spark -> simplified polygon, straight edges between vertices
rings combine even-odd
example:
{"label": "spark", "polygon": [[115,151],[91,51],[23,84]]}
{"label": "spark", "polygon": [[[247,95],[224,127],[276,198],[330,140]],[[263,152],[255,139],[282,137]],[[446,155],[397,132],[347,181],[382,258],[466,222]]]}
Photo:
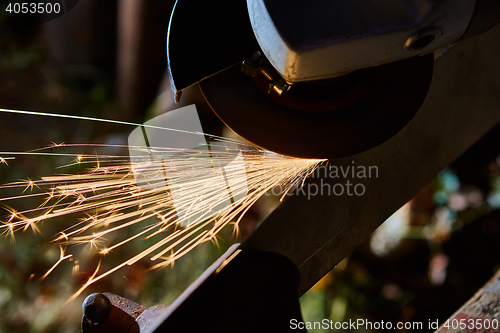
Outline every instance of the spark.
{"label": "spark", "polygon": [[64,142],[58,144],[54,142],[53,141],[51,146],[48,147],[60,147],[64,146]]}
{"label": "spark", "polygon": [[216,269],[215,273],[217,274],[232,260],[242,251],[239,249],[238,249],[228,258],[223,261],[220,266]]}
{"label": "spark", "polygon": [[22,193],[23,193],[27,190],[30,189],[30,191],[32,191],[34,186],[38,187],[32,180],[28,178],[28,180],[26,182],[26,187],[23,191]]}
{"label": "spark", "polygon": [[66,255],[65,256],[65,251],[63,247],[61,245],[60,247],[60,257],[58,261],[39,279],[39,281],[43,281],[59,264],[65,260],[70,258],[74,256],[72,254]]}
{"label": "spark", "polygon": [[78,260],[74,260],[74,265],[72,270],[72,274],[75,275],[79,274],[80,273],[80,269],[79,262]]}
{"label": "spark", "polygon": [[[197,246],[209,241],[218,245],[218,233],[228,226],[236,236],[239,232],[239,224],[242,218],[255,202],[278,186],[286,189],[281,196],[281,201],[295,188],[303,185],[304,180],[325,160],[295,158],[267,152],[247,143],[237,143],[233,140],[212,136],[218,140],[210,146],[222,148],[215,152],[205,149],[187,149],[110,145],[70,144],[64,143],[52,145],[25,153],[26,155],[49,156],[61,156],[74,159],[69,165],[88,165],[87,171],[77,174],[66,174],[43,177],[39,180],[31,180],[3,185],[0,189],[20,189],[21,195],[0,200],[20,200],[41,198],[42,202],[37,208],[19,211],[6,206],[9,216],[0,225],[0,231],[14,238],[15,231],[31,229],[40,234],[39,223],[59,217],[68,217],[76,221],[52,238],[52,242],[60,247],[60,259],[41,277],[42,281],[65,260],[75,260],[74,272],[79,271],[79,264],[75,253],[65,253],[70,246],[85,245],[100,258],[99,263],[87,282],[73,295],[72,300],[90,285],[126,266],[130,266],[147,257],[155,263],[151,269],[173,266],[176,261]],[[154,244],[106,271],[101,271],[101,264],[109,253],[139,238],[154,240]],[[104,154],[70,154],[50,151],[71,148],[126,148],[143,154],[130,161],[128,156]],[[1,153],[5,156],[24,154],[20,152]],[[241,157],[241,163],[234,163],[236,155]],[[29,114],[47,115],[25,111]],[[0,112],[12,112],[1,108]],[[117,122],[135,126],[138,124]],[[83,119],[74,115],[69,118]],[[233,150],[223,144],[230,144]]]}
{"label": "spark", "polygon": [[0,229],[2,228],[6,229],[2,232],[1,236],[10,236],[12,242],[15,243],[15,230],[14,225],[13,223],[5,222],[0,221],[1,227],[0,225]]}
{"label": "spark", "polygon": [[9,218],[7,222],[9,223],[13,220],[19,218],[20,218],[19,212],[13,208],[9,207],[10,206],[5,206],[5,210],[10,213]]}

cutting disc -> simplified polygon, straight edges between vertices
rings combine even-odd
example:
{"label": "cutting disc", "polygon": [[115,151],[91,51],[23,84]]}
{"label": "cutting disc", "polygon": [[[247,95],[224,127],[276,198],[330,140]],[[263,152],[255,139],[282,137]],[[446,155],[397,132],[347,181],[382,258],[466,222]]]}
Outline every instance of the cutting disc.
{"label": "cutting disc", "polygon": [[225,124],[240,136],[260,147],[285,155],[306,158],[336,158],[356,154],[380,145],[401,130],[412,118],[423,103],[432,79],[433,63],[433,54],[411,58],[354,72],[341,79],[295,84],[283,98],[273,93],[267,94],[267,83],[264,76],[250,77],[241,72],[241,65],[236,65],[204,80],[199,83],[206,100],[214,111]]}

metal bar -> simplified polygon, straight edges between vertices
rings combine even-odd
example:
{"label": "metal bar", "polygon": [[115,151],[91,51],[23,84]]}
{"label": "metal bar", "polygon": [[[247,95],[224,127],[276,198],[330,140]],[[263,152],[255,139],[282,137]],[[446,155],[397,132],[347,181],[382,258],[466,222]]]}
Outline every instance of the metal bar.
{"label": "metal bar", "polygon": [[[270,215],[242,244],[266,251],[273,251],[288,257],[297,265],[301,273],[300,296],[305,292],[368,237],[382,223],[401,206],[413,197],[444,168],[456,159],[500,120],[500,67],[496,56],[500,53],[500,27],[481,36],[460,43],[436,64],[433,81],[428,95],[421,109],[414,118],[401,132],[385,143],[367,152],[350,157],[330,161],[330,165],[345,169],[349,166],[377,166],[379,177],[358,178],[348,175],[347,179],[317,177],[309,179],[305,184],[304,193],[294,195]],[[361,183],[366,190],[364,195],[308,195],[308,190],[333,188],[337,182]]]}
{"label": "metal bar", "polygon": [[471,332],[492,333],[500,331],[500,271],[498,271],[494,277],[481,289],[461,308],[446,321],[442,325],[435,333],[466,333]]}

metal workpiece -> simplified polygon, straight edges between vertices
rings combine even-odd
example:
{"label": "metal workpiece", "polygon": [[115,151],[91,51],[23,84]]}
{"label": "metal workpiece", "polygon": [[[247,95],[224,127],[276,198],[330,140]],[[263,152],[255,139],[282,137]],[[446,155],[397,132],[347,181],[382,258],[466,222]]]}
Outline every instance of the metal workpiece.
{"label": "metal workpiece", "polygon": [[[347,158],[329,160],[329,164],[336,167],[363,166],[367,168],[373,166],[378,168],[377,177],[337,179],[320,174],[308,179],[304,184],[303,191],[291,196],[266,219],[243,243],[247,246],[284,255],[293,261],[301,273],[300,296],[304,293],[366,239],[381,224],[400,207],[411,199],[441,171],[500,121],[499,107],[500,103],[500,68],[497,64],[497,55],[500,51],[500,27],[489,32],[458,44],[436,64],[433,80],[427,97],[420,110],[404,129],[382,145],[358,155]],[[362,184],[366,190],[362,196],[348,195],[319,194],[336,184],[348,181]]]}
{"label": "metal workpiece", "polygon": [[449,333],[472,332],[494,333],[500,331],[500,271],[498,271],[483,288],[482,288],[461,308],[456,312],[447,320],[441,324],[441,326],[435,333]]}
{"label": "metal workpiece", "polygon": [[400,0],[381,1],[369,1],[363,0],[341,1],[315,0],[311,1],[289,0],[247,0],[249,15],[256,38],[262,50],[273,66],[287,82],[297,82],[333,78],[360,69],[383,64],[407,58],[415,55],[428,53],[447,46],[459,40],[467,30],[474,10],[475,0],[447,0],[443,1],[423,0],[404,1]]}
{"label": "metal workpiece", "polygon": [[[119,333],[154,333],[191,331],[198,332],[230,333],[235,332],[251,333],[261,331],[263,327],[272,331],[285,332],[291,319],[302,321],[297,292],[300,276],[297,269],[289,259],[278,254],[241,247],[240,244],[235,244],[215,262],[169,306],[159,305],[148,308],[110,293],[92,294],[87,299],[108,298],[111,304],[111,310],[107,318],[98,323],[92,323],[85,314],[82,319],[82,333],[114,332]],[[85,305],[91,303],[86,300],[83,307],[85,313]],[[192,320],[194,314],[196,314],[196,320]]]}
{"label": "metal workpiece", "polygon": [[[289,330],[291,319],[302,321],[298,299],[297,288],[300,277],[297,269],[289,259],[278,254],[241,247],[237,244],[232,247],[196,280],[182,295],[177,298],[163,314],[151,322],[150,328],[140,332],[149,333],[178,332],[190,331],[196,332],[232,333],[236,332],[249,333],[265,331],[272,332],[284,332]],[[196,320],[192,320],[194,314],[196,314]]]}

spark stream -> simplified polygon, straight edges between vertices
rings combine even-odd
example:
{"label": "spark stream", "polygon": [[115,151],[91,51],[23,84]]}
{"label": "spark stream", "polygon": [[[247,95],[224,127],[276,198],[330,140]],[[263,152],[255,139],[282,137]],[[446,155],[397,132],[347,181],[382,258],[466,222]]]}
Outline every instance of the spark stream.
{"label": "spark stream", "polygon": [[[176,261],[197,246],[208,241],[217,245],[219,231],[231,226],[234,234],[238,234],[240,220],[256,201],[275,186],[293,188],[300,185],[324,160],[294,158],[265,151],[249,143],[203,133],[194,107],[182,110],[182,116],[194,123],[194,130],[166,127],[156,118],[143,124],[87,117],[5,109],[0,109],[0,113],[11,113],[109,123],[136,127],[133,132],[140,135],[130,137],[127,145],[60,143],[25,152],[0,152],[0,167],[7,167],[16,156],[57,156],[71,159],[65,167],[82,166],[87,170],[76,174],[69,173],[43,177],[37,181],[29,179],[0,186],[0,206],[5,207],[6,215],[0,214],[0,234],[14,239],[16,232],[30,230],[41,234],[42,223],[53,218],[67,218],[71,223],[54,235],[50,243],[60,247],[60,258],[39,280],[44,279],[66,261],[74,261],[73,273],[90,275],[88,280],[69,300],[74,299],[89,286],[126,266],[131,266],[148,256],[152,262],[150,269],[173,266]],[[112,266],[106,256],[127,243],[150,240],[147,246],[140,252],[131,253],[117,265]],[[166,131],[197,138],[194,148],[164,147]],[[80,271],[82,260],[93,257],[98,259],[95,270]],[[23,202],[38,199],[38,205],[18,210],[14,208]],[[3,191],[16,190],[20,193],[14,196],[2,196]],[[79,150],[94,150],[94,154],[73,153]],[[76,251],[75,245],[85,246],[89,251]],[[128,155],[109,153],[128,150]]]}
{"label": "spark stream", "polygon": [[[64,261],[73,261],[77,266],[76,254],[65,252],[72,245],[87,245],[100,259],[94,272],[87,281],[70,299],[75,298],[91,284],[126,266],[132,265],[146,257],[158,262],[149,269],[169,266],[197,246],[205,242],[218,244],[217,235],[224,227],[232,225],[234,233],[238,234],[238,225],[244,215],[259,198],[275,186],[300,183],[323,161],[299,159],[264,152],[247,144],[241,147],[245,171],[245,177],[242,182],[240,170],[230,166],[225,168],[225,178],[231,186],[231,194],[226,185],[218,183],[220,170],[206,163],[212,152],[204,150],[186,149],[174,159],[165,164],[165,173],[169,175],[169,190],[157,185],[165,182],[164,173],[156,171],[157,164],[152,164],[148,155],[137,155],[133,164],[126,157],[118,155],[78,155],[47,152],[52,149],[91,146],[109,148],[119,148],[124,146],[79,144],[58,144],[18,155],[67,155],[75,158],[68,166],[89,163],[94,166],[83,173],[46,176],[39,180],[28,180],[2,185],[0,189],[20,189],[21,194],[11,197],[0,197],[0,202],[8,213],[4,220],[0,220],[0,234],[13,237],[15,232],[30,229],[40,234],[39,224],[49,219],[59,217],[71,217],[75,222],[52,238],[52,242],[60,247],[60,258],[39,280],[44,279]],[[156,243],[106,271],[101,271],[101,260],[112,251],[135,239],[154,239]],[[43,201],[36,207],[17,211],[4,203],[10,201],[24,200],[37,197]],[[170,156],[179,149],[160,148],[146,148],[154,156]],[[139,187],[135,176],[138,168],[150,176],[147,180],[151,187]],[[228,155],[232,161],[234,155],[223,151],[219,155],[223,158]],[[137,227],[128,234],[117,232]],[[144,150],[144,147],[129,147],[125,148]],[[13,155],[18,153],[12,152],[5,155]]]}

